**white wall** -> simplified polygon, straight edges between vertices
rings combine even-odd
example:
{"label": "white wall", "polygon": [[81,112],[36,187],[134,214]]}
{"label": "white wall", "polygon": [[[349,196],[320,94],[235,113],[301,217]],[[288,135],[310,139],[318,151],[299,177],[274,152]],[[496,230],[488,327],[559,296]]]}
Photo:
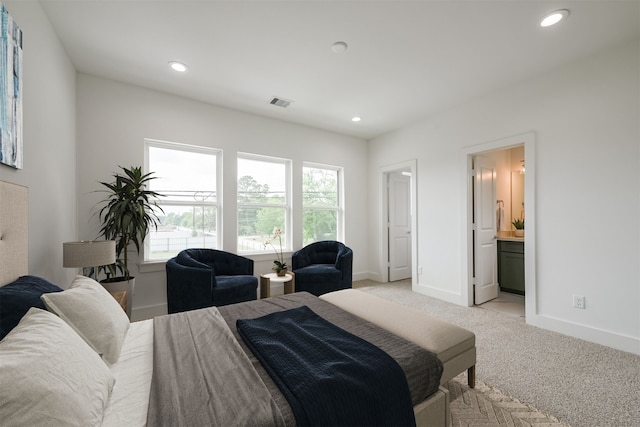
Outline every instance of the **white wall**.
{"label": "white wall", "polygon": [[65,288],[69,285],[76,271],[62,268],[62,242],[76,239],[75,122],[75,70],[43,12],[38,2],[14,1],[4,0],[5,6],[23,32],[23,97],[24,167],[21,171],[0,164],[0,179],[29,187],[29,273],[49,279]]}
{"label": "white wall", "polygon": [[[526,287],[535,286],[536,311],[526,317],[529,323],[640,354],[640,196],[640,128],[640,40],[636,40],[496,92],[455,109],[434,116],[370,142],[370,183],[379,183],[378,172],[381,167],[411,158],[418,160],[418,264],[424,271],[418,279],[423,292],[442,296],[466,306],[467,273],[464,268],[466,203],[464,163],[469,147],[531,131],[535,132],[536,282]],[[375,242],[379,240],[380,192],[373,184],[370,188],[371,232],[370,266],[379,265]],[[586,296],[586,311],[571,306],[574,293]]]}
{"label": "white wall", "polygon": [[[79,73],[77,80],[78,124],[77,128],[78,148],[78,213],[80,236],[84,239],[96,238],[99,228],[97,218],[91,214],[95,205],[101,198],[100,193],[91,193],[100,188],[98,181],[111,181],[111,175],[118,170],[118,165],[131,166],[144,165],[144,139],[149,138],[223,149],[223,250],[236,251],[236,152],[245,152],[293,159],[293,186],[300,191],[302,179],[302,162],[307,161],[345,167],[345,243],[354,250],[354,279],[366,278],[368,269],[367,246],[367,143],[363,140],[222,108]],[[160,266],[144,266],[141,271],[132,270],[137,279],[134,303],[134,318],[157,313],[158,307],[166,305],[166,288],[163,262]],[[255,257],[255,275],[270,272],[274,254],[267,251],[264,256]],[[301,224],[301,200],[294,208],[294,224]],[[301,225],[293,241],[302,242]]]}

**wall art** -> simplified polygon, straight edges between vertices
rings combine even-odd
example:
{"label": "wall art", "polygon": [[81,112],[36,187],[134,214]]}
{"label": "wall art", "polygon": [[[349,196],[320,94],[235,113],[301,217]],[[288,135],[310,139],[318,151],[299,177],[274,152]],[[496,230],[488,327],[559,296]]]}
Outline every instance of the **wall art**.
{"label": "wall art", "polygon": [[19,169],[23,168],[22,89],[22,32],[13,20],[4,6],[0,3],[0,163]]}

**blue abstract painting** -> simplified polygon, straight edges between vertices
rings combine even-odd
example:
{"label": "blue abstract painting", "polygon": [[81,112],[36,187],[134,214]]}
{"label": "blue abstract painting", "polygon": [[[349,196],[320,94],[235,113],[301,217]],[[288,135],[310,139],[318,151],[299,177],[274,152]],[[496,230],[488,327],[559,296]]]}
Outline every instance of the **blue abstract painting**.
{"label": "blue abstract painting", "polygon": [[22,169],[23,163],[22,99],[22,32],[13,20],[4,6],[0,4],[0,119],[0,163],[5,164],[18,169]]}

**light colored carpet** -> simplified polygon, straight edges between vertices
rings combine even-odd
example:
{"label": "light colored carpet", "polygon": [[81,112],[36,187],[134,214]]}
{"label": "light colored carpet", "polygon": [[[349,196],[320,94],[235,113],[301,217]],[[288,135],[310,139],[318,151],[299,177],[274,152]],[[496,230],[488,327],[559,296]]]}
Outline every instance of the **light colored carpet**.
{"label": "light colored carpet", "polygon": [[476,334],[478,356],[476,371],[479,380],[573,426],[580,427],[602,426],[619,427],[627,426],[640,427],[640,356],[527,325],[523,318],[477,307],[464,307],[412,292],[410,283],[406,281],[382,284],[370,281],[354,282],[354,287],[420,310],[470,330]]}

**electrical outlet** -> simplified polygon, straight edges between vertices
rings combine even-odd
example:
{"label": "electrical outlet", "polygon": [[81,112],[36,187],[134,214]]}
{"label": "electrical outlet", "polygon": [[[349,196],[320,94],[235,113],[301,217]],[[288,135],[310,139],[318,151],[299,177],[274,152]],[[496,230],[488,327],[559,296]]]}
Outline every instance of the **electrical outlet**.
{"label": "electrical outlet", "polygon": [[580,309],[585,309],[586,307],[586,300],[584,296],[580,295],[573,295],[573,307]]}

